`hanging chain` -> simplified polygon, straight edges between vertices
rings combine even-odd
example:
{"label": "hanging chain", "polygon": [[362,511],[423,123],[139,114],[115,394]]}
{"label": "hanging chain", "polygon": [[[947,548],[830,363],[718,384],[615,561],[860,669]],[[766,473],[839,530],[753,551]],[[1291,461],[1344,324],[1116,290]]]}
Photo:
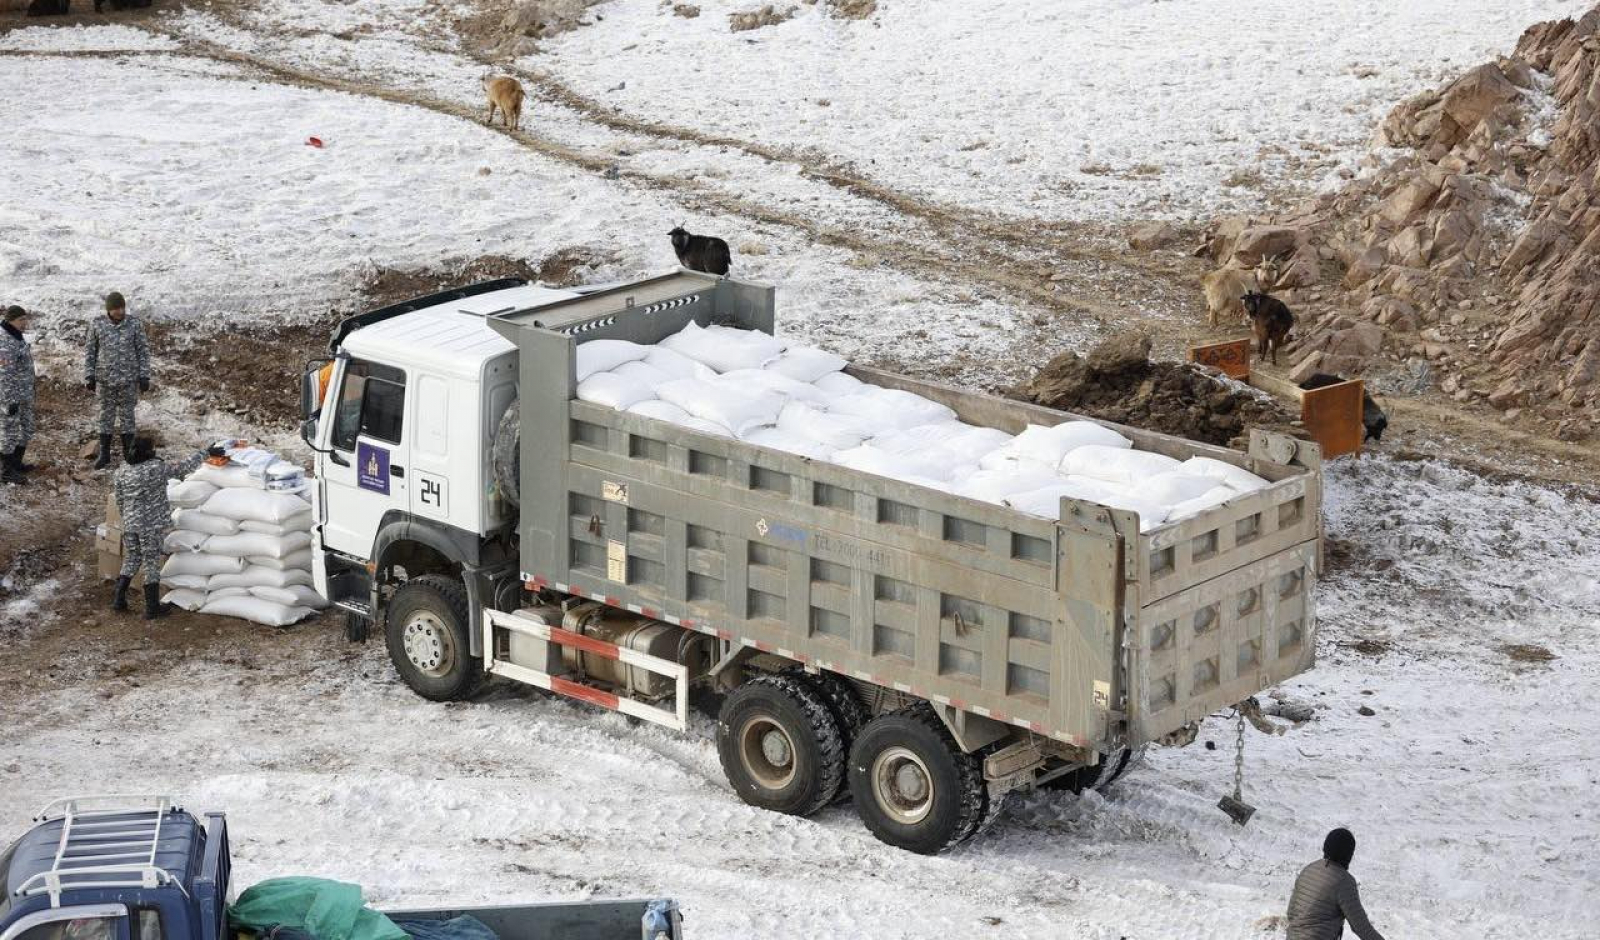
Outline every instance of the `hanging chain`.
{"label": "hanging chain", "polygon": [[1234,799],[1243,802],[1242,792],[1244,757],[1245,716],[1242,710],[1236,712],[1236,735],[1235,780]]}

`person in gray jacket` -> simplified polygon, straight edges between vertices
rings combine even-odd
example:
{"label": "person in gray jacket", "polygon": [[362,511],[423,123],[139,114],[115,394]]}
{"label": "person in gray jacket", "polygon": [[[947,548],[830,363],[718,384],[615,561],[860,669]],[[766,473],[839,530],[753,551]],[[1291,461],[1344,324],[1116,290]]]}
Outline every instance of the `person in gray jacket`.
{"label": "person in gray jacket", "polygon": [[1383,940],[1382,936],[1371,924],[1360,901],[1357,881],[1347,872],[1355,849],[1355,838],[1347,829],[1337,828],[1327,834],[1323,848],[1323,858],[1306,866],[1296,879],[1288,906],[1286,940],[1340,940],[1346,921],[1360,940]]}
{"label": "person in gray jacket", "polygon": [[0,466],[0,480],[7,484],[23,484],[27,482],[26,471],[35,469],[22,461],[33,434],[36,379],[31,351],[24,337],[29,315],[23,307],[12,305],[5,310],[0,328]]}
{"label": "person in gray jacket", "polygon": [[119,292],[111,292],[105,299],[105,316],[94,320],[91,324],[85,358],[85,385],[97,395],[99,406],[99,450],[93,469],[104,469],[111,461],[112,434],[120,432],[124,459],[130,458],[135,435],[134,413],[138,395],[150,388],[150,364],[149,349],[144,326],[139,319],[128,315],[126,301]]}

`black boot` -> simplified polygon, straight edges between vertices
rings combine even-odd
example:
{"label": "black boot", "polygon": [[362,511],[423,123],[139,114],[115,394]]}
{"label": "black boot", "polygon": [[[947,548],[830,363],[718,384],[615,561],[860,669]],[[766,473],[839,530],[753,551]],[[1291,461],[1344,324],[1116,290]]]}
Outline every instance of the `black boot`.
{"label": "black boot", "polygon": [[120,437],[123,457],[125,462],[131,463],[135,434],[131,432],[123,433]]}
{"label": "black boot", "polygon": [[101,433],[98,439],[99,449],[97,458],[93,465],[93,469],[98,470],[105,469],[109,464],[111,460],[111,434]]}
{"label": "black boot", "polygon": [[0,481],[6,484],[21,485],[27,483],[27,476],[18,468],[19,460],[15,451],[0,454]]}
{"label": "black boot", "polygon": [[169,610],[169,606],[160,602],[160,584],[147,584],[143,587],[145,606],[144,619],[149,620],[166,616]]}
{"label": "black boot", "polygon": [[24,473],[27,473],[39,468],[36,465],[24,462],[25,452],[28,445],[23,445],[15,449],[14,453],[17,469]]}
{"label": "black boot", "polygon": [[116,611],[124,611],[128,610],[127,596],[130,584],[131,578],[124,576],[119,576],[115,582],[115,588],[111,608]]}

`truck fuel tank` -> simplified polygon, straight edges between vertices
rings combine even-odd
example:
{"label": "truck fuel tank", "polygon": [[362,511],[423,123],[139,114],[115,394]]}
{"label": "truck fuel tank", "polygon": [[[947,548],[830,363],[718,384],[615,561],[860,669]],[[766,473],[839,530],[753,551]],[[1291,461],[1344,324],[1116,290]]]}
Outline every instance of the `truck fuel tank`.
{"label": "truck fuel tank", "polygon": [[[595,603],[574,605],[563,618],[564,629],[621,647],[682,664],[688,668],[690,681],[705,675],[715,656],[711,637],[668,624],[636,616]],[[618,692],[645,699],[668,697],[674,694],[674,683],[665,676],[600,655],[571,647],[563,647],[561,653],[566,670],[611,684]]]}

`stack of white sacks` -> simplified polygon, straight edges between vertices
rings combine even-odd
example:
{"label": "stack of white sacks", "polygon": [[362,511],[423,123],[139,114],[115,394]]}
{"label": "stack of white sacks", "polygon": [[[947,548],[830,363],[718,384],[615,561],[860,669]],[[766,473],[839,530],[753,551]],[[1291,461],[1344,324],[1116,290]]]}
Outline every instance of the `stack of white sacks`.
{"label": "stack of white sacks", "polygon": [[328,606],[312,586],[312,506],[301,494],[307,485],[302,469],[258,448],[240,447],[227,450],[230,461],[225,467],[205,463],[185,480],[168,482],[168,497],[173,508],[173,527],[163,544],[168,556],[162,570],[162,585],[169,590],[163,600],[183,609],[240,618],[275,627],[293,624]]}
{"label": "stack of white sacks", "polygon": [[1144,531],[1191,516],[1269,482],[1229,463],[1201,456],[1183,460],[1132,448],[1129,438],[1093,422],[1071,421],[1052,427],[1030,426],[1019,435],[962,423],[949,407],[909,392],[872,386],[842,372],[847,360],[823,350],[795,345],[761,332],[692,324],[653,347],[617,340],[593,340],[577,346],[578,399],[895,479],[1055,519],[1063,495],[1138,513]]}

